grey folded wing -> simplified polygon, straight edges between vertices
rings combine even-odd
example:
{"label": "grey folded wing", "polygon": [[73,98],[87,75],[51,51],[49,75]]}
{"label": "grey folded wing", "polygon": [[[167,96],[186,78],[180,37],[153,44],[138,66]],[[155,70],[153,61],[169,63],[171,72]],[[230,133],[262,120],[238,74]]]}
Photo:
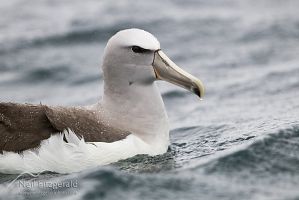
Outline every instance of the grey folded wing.
{"label": "grey folded wing", "polygon": [[41,141],[49,138],[52,134],[56,134],[68,129],[71,130],[80,137],[82,137],[88,142],[112,142],[123,139],[131,133],[111,126],[98,119],[95,112],[83,108],[71,107],[51,107],[44,105],[18,104],[14,103],[0,103],[0,152],[6,151],[21,152],[25,150],[39,147]]}

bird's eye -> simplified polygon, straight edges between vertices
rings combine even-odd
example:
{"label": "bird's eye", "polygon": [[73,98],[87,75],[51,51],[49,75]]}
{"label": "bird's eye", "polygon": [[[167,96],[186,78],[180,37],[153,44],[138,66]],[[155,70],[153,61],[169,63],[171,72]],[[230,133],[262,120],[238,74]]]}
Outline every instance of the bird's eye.
{"label": "bird's eye", "polygon": [[131,49],[134,53],[146,53],[151,51],[152,50],[142,48],[138,46],[132,46]]}

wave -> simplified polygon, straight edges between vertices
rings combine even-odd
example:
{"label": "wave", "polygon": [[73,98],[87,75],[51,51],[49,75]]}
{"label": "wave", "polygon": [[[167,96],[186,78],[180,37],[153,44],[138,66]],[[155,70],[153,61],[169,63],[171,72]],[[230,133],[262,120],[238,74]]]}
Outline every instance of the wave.
{"label": "wave", "polygon": [[49,45],[56,46],[62,46],[71,45],[75,43],[87,43],[97,41],[105,41],[118,30],[112,27],[110,28],[105,28],[93,27],[95,28],[85,29],[71,30],[71,31],[60,34],[47,36],[36,38],[29,40],[22,39],[16,40],[10,43],[1,46],[0,50],[0,54],[7,54],[13,52],[18,51],[29,48],[39,48],[43,46]]}
{"label": "wave", "polygon": [[[299,83],[298,78],[299,70],[298,63],[289,63],[287,64],[283,64],[273,65],[272,68],[264,69],[258,74],[254,76],[250,77],[244,77],[243,80],[239,80],[228,83],[223,83],[225,84],[219,86],[220,90],[221,87],[226,88],[230,88],[226,93],[220,94],[220,98],[228,96],[232,97],[233,96],[242,94],[245,95],[258,96],[275,95],[283,93],[289,94],[293,91],[297,91]],[[215,93],[216,91],[211,90],[210,93]]]}
{"label": "wave", "polygon": [[252,25],[255,27],[250,27],[250,30],[245,30],[245,31],[237,40],[237,41],[242,42],[257,42],[261,40],[278,40],[293,39],[297,39],[299,36],[299,21],[291,18],[284,18],[286,19],[274,20],[270,23],[262,22]]}
{"label": "wave", "polygon": [[5,54],[21,50],[28,48],[37,48],[48,45],[53,46],[66,46],[81,43],[85,43],[83,44],[94,42],[105,42],[113,35],[118,31],[123,29],[132,28],[142,28],[147,30],[152,27],[156,27],[162,26],[165,20],[152,20],[150,21],[141,22],[127,21],[121,21],[116,24],[112,24],[108,26],[100,26],[96,24],[92,26],[84,28],[74,28],[70,30],[66,31],[62,33],[51,35],[47,35],[30,39],[25,39],[23,38],[1,44],[0,49],[0,54]]}
{"label": "wave", "polygon": [[225,156],[221,157],[210,162],[202,166],[206,173],[217,173],[226,174],[238,173],[261,174],[265,175],[268,174],[276,175],[279,173],[287,173],[291,174],[295,173],[299,173],[299,126],[295,126],[295,127],[282,130],[276,133],[268,135],[264,138],[250,145],[244,149]]}

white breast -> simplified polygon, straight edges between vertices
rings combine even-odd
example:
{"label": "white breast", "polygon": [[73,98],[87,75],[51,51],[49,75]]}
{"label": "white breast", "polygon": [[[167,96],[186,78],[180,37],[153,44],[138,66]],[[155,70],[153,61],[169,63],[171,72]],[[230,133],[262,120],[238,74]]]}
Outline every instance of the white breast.
{"label": "white breast", "polygon": [[[73,132],[69,131],[69,132],[66,131],[61,134],[52,135],[49,139],[42,141],[40,148],[33,150],[26,150],[21,154],[10,152],[4,152],[0,157],[0,173],[12,174],[25,172],[36,173],[44,171],[51,171],[59,173],[68,173],[80,171],[89,168],[101,165],[105,165],[140,154],[156,155],[165,153],[167,150],[168,144],[159,143],[151,144],[146,143],[142,140],[134,135],[133,134],[122,140],[111,143],[96,142],[90,143],[85,142],[84,139],[79,139]],[[69,143],[65,143],[63,140],[63,135],[65,135]]]}

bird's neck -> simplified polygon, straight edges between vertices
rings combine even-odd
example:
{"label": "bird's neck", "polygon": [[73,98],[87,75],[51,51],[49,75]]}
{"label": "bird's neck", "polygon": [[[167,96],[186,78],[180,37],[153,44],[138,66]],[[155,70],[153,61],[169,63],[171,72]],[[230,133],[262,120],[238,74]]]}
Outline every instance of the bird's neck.
{"label": "bird's neck", "polygon": [[125,83],[118,83],[115,86],[115,82],[109,82],[105,81],[104,86],[104,91],[103,100],[101,104],[106,111],[106,115],[110,116],[111,123],[117,124],[119,127],[128,128],[135,134],[147,142],[165,142],[168,146],[169,138],[169,132],[168,119],[162,98],[155,82],[149,84]]}

